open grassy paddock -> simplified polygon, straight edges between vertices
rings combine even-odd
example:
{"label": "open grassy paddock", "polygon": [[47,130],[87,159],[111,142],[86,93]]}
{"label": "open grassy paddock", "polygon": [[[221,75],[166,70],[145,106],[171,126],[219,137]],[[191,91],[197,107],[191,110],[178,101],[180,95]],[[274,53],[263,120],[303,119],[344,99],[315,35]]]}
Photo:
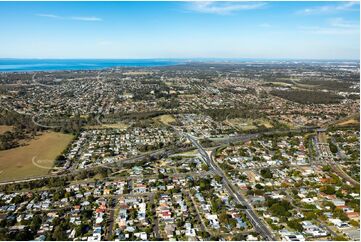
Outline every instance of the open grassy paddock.
{"label": "open grassy paddock", "polygon": [[352,118],[344,120],[341,121],[336,124],[338,126],[348,126],[359,125],[359,120],[356,118],[352,117]]}
{"label": "open grassy paddock", "polygon": [[0,135],[8,131],[10,131],[14,128],[12,126],[4,125],[0,125]]}
{"label": "open grassy paddock", "polygon": [[243,131],[253,130],[256,129],[261,126],[265,126],[267,128],[272,128],[273,126],[269,120],[265,119],[245,119],[238,118],[234,119],[231,119],[227,121],[234,127],[242,130]]}
{"label": "open grassy paddock", "polygon": [[198,151],[199,150],[196,149],[192,150],[185,152],[174,154],[170,156],[172,157],[192,157],[198,155]]}
{"label": "open grassy paddock", "polygon": [[117,122],[119,123],[105,124],[97,125],[85,126],[86,129],[117,129],[126,130],[129,126],[128,124],[121,122]]}
{"label": "open grassy paddock", "polygon": [[4,181],[13,180],[36,176],[46,175],[53,165],[53,162],[62,152],[74,137],[71,135],[53,132],[46,132],[32,140],[28,141],[26,145],[8,150],[0,151],[0,181]]}
{"label": "open grassy paddock", "polygon": [[320,143],[327,143],[328,135],[327,137],[326,133],[323,132],[318,134],[318,139]]}
{"label": "open grassy paddock", "polygon": [[176,122],[176,121],[172,115],[168,115],[168,114],[166,115],[161,115],[155,118],[154,119],[166,125],[168,125],[172,123]]}

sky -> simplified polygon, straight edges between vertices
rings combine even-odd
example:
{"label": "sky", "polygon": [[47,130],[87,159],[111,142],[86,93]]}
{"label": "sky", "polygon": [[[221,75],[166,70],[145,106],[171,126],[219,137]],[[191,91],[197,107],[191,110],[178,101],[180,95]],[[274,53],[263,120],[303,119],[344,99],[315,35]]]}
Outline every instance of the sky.
{"label": "sky", "polygon": [[277,58],[300,59],[359,59],[360,51],[360,6],[358,2],[261,2],[256,2],[0,2],[0,58],[161,58]]}

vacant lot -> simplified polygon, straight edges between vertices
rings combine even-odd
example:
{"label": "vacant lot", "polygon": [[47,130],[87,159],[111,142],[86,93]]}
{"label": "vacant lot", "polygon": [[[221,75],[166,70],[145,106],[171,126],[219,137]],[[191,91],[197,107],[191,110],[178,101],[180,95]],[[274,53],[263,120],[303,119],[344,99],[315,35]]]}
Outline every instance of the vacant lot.
{"label": "vacant lot", "polygon": [[244,119],[236,118],[237,119],[232,119],[228,120],[229,124],[233,127],[237,129],[242,129],[240,130],[246,131],[250,130],[257,129],[257,127],[252,120],[248,119]]}
{"label": "vacant lot", "polygon": [[91,129],[118,129],[125,130],[130,126],[127,124],[122,122],[118,122],[118,123],[107,124],[97,125],[87,126],[84,128]]}
{"label": "vacant lot", "polygon": [[323,132],[321,133],[319,133],[318,136],[318,141],[321,143],[327,143],[328,136]]}
{"label": "vacant lot", "polygon": [[172,123],[176,122],[176,121],[172,115],[162,115],[155,118],[155,120],[157,120],[164,124],[168,125]]}
{"label": "vacant lot", "polygon": [[287,87],[291,87],[294,86],[290,83],[282,82],[267,82],[267,85],[269,83],[273,85],[274,86]]}
{"label": "vacant lot", "polygon": [[0,135],[8,131],[10,131],[14,128],[12,126],[4,125],[0,125]]}
{"label": "vacant lot", "polygon": [[128,72],[124,72],[123,75],[135,75],[133,76],[140,75],[150,75],[154,72],[139,71],[130,71]]}
{"label": "vacant lot", "polygon": [[47,132],[28,142],[26,146],[19,147],[8,150],[0,151],[0,181],[13,180],[20,179],[28,177],[44,175],[47,174],[57,156],[63,151],[72,140],[73,136],[65,134],[53,132]]}
{"label": "vacant lot", "polygon": [[267,128],[271,128],[273,127],[270,121],[266,119],[247,119],[235,118],[237,119],[232,119],[228,120],[229,124],[233,127],[237,129],[241,129],[243,131],[253,130],[258,128],[259,127],[263,126]]}
{"label": "vacant lot", "polygon": [[192,157],[198,155],[198,151],[199,150],[196,149],[192,150],[185,152],[174,154],[169,157]]}
{"label": "vacant lot", "polygon": [[350,126],[357,125],[359,124],[359,120],[355,118],[352,118],[345,120],[338,123],[337,122],[337,126]]}

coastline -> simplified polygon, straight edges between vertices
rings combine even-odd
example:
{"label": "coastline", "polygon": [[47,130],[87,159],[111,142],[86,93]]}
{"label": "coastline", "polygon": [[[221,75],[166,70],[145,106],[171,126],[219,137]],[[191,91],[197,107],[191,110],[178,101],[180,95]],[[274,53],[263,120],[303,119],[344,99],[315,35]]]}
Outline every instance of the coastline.
{"label": "coastline", "polygon": [[127,68],[155,67],[168,66],[179,65],[185,62],[172,60],[148,59],[123,59],[119,60],[105,59],[0,59],[0,73],[19,72],[38,72],[43,71],[47,72],[62,71],[83,71],[102,70],[112,68],[119,68],[123,67]]}
{"label": "coastline", "polygon": [[140,68],[163,67],[194,63],[213,64],[302,64],[316,64],[325,65],[344,64],[346,67],[349,66],[359,65],[359,60],[347,60],[341,59],[337,60],[315,59],[272,59],[250,58],[186,58],[182,59],[178,58],[162,59],[163,58],[155,59],[34,59],[0,58],[0,73],[7,73],[12,72],[17,73],[40,72],[72,71],[96,71],[114,68]]}

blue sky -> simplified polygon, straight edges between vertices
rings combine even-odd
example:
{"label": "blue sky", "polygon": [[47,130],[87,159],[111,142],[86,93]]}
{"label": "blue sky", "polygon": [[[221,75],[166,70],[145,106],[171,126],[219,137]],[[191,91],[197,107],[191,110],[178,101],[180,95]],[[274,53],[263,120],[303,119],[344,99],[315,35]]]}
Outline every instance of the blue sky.
{"label": "blue sky", "polygon": [[359,59],[360,34],[359,29],[360,7],[358,2],[0,2],[0,58],[201,58],[289,58],[312,59]]}

